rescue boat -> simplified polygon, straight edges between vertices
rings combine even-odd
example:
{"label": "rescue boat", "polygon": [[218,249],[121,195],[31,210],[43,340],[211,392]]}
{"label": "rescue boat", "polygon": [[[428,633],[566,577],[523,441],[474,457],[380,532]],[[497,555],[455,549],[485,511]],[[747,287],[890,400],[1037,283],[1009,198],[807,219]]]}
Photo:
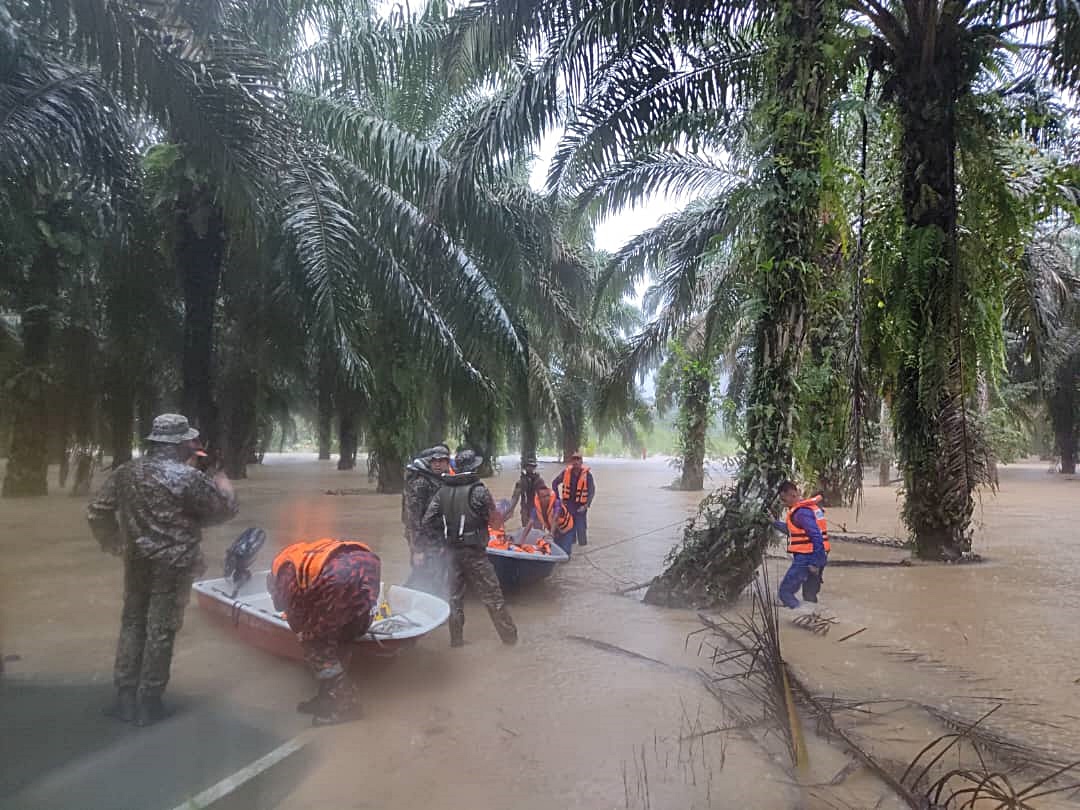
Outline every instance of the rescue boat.
{"label": "rescue boat", "polygon": [[[487,554],[493,565],[502,588],[506,591],[511,591],[547,578],[551,575],[557,564],[567,562],[570,558],[564,551],[552,542],[550,536],[541,530],[533,529],[526,538],[522,538],[524,527],[506,533],[509,548],[496,547],[490,544],[487,549]],[[548,553],[523,551],[520,547],[536,547],[544,540]]]}
{"label": "rescue boat", "polygon": [[[290,629],[284,615],[274,609],[272,599],[265,586],[267,571],[255,572],[238,588],[233,578],[227,577],[196,582],[193,587],[199,608],[238,640],[280,657],[303,661],[303,652],[295,633]],[[378,606],[389,605],[389,614],[384,609],[374,614],[374,619],[367,632],[353,641],[354,652],[373,656],[392,656],[413,645],[420,639],[445,624],[449,616],[449,605],[443,600],[424,592],[383,582],[381,586]]]}

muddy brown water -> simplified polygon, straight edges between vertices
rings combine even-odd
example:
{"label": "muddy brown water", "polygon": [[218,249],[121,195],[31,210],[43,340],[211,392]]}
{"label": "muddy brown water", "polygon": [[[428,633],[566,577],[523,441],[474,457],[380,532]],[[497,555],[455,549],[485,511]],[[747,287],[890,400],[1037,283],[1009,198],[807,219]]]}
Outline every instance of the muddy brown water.
{"label": "muddy brown water", "polygon": [[[843,751],[810,735],[811,772],[795,779],[776,742],[754,731],[680,742],[680,737],[730,721],[694,672],[705,663],[684,639],[699,626],[694,613],[652,608],[617,592],[657,573],[700,496],[663,489],[675,475],[663,459],[593,461],[599,494],[590,515],[590,544],[551,578],[510,601],[523,640],[515,649],[502,647],[480,604],[467,605],[466,648],[450,651],[444,629],[399,658],[360,671],[365,717],[352,725],[312,731],[293,707],[313,689],[303,668],[236,645],[192,606],[177,645],[170,691],[186,704],[225,700],[232,714],[274,718],[275,734],[308,738],[316,756],[281,807],[306,810],[348,808],[564,808],[848,807],[902,806],[881,784],[860,770],[833,789],[804,787],[826,781],[848,761]],[[1080,483],[1047,474],[1043,464],[1003,467],[1001,491],[980,505],[976,547],[988,562],[963,567],[835,568],[827,571],[823,597],[840,621],[824,639],[784,626],[784,653],[807,685],[818,694],[870,701],[915,701],[972,719],[1001,704],[986,726],[1064,758],[1080,750],[1080,539]],[[20,656],[6,665],[6,678],[108,684],[120,606],[121,574],[117,561],[98,551],[84,524],[85,500],[58,494],[45,500],[0,501],[0,653]],[[362,472],[342,473],[307,456],[272,457],[237,486],[242,512],[234,522],[206,533],[209,576],[219,576],[225,547],[247,525],[266,528],[273,546],[327,535],[371,542],[384,561],[384,580],[400,583],[408,572],[398,496],[375,495]],[[902,761],[942,730],[917,713],[881,706],[876,722],[857,730],[865,746],[884,759]],[[832,523],[856,531],[900,535],[896,490],[869,486],[858,519],[852,510],[830,510]],[[843,544],[832,558],[899,560],[905,552]],[[658,665],[585,644],[572,636],[603,640],[665,663]],[[508,459],[503,473],[491,484],[497,498],[509,495],[517,472]],[[774,583],[784,563],[772,562]]]}

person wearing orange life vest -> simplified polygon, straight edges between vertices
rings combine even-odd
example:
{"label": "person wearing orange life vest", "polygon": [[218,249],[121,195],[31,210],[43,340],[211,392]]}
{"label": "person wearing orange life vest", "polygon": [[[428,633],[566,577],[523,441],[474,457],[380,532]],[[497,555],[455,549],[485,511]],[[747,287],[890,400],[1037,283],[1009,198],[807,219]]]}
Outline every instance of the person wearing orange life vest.
{"label": "person wearing orange life vest", "polygon": [[575,522],[573,517],[547,486],[542,481],[537,487],[534,499],[532,514],[522,536],[527,537],[529,532],[538,524],[552,535],[553,540],[569,557],[571,553],[575,537]]}
{"label": "person wearing orange life vest", "polygon": [[788,551],[792,556],[792,564],[781,581],[778,591],[779,600],[786,608],[795,609],[801,605],[796,593],[801,587],[803,600],[808,603],[817,604],[830,549],[826,519],[821,503],[821,497],[803,498],[796,484],[786,480],[780,485],[778,496],[788,510],[785,521],[775,521],[773,526],[789,535]]}
{"label": "person wearing orange life vest", "polygon": [[595,496],[595,483],[591,472],[588,467],[583,466],[583,457],[580,451],[574,451],[571,455],[571,462],[558,477],[553,480],[553,488],[558,498],[574,520],[574,541],[581,546],[587,545],[587,512]]}
{"label": "person wearing orange life vest", "polygon": [[297,635],[303,648],[305,658],[319,684],[316,696],[299,704],[296,710],[313,716],[312,725],[319,726],[335,724],[354,718],[358,707],[356,690],[346,673],[347,659],[345,645],[367,632],[380,591],[381,565],[379,557],[366,545],[360,542],[323,539],[289,545],[276,556],[267,577],[267,586],[276,610],[285,612],[290,627]]}

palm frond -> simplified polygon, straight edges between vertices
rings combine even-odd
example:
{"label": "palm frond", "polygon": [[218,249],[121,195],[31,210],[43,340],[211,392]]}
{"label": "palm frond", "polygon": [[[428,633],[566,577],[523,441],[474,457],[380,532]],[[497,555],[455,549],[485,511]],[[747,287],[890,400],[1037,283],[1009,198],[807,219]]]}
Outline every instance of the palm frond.
{"label": "palm frond", "polygon": [[76,165],[83,177],[122,194],[130,191],[136,171],[132,137],[121,109],[109,91],[91,73],[41,55],[33,48],[5,9],[0,7],[0,175],[11,177],[37,175],[53,186]]}

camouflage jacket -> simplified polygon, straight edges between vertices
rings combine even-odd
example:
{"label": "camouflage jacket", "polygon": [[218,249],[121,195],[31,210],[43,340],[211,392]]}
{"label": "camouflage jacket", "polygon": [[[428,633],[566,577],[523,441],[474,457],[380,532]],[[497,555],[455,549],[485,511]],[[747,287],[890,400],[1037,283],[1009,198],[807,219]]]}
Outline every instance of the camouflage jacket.
{"label": "camouflage jacket", "polygon": [[87,518],[96,539],[104,550],[162,562],[171,567],[199,572],[205,569],[201,548],[201,528],[231,519],[237,512],[236,498],[222,493],[208,476],[180,461],[175,446],[151,447],[144,456],[124,464],[113,473],[88,508]]}
{"label": "camouflage jacket", "polygon": [[[458,527],[449,527],[444,523],[445,512],[449,505],[452,490],[462,487],[470,487],[468,504],[469,518],[479,524],[478,536],[474,539],[476,543],[486,547],[488,540],[487,526],[492,525],[496,528],[501,528],[503,524],[502,519],[491,493],[479,479],[475,473],[464,473],[451,477],[446,477],[428,506],[423,518],[423,524],[428,537],[433,536],[438,543],[446,543],[448,533],[457,538]],[[444,497],[447,502],[444,506]]]}
{"label": "camouflage jacket", "polygon": [[441,542],[441,534],[431,536],[430,532],[426,531],[423,522],[424,515],[431,501],[441,486],[440,477],[433,471],[426,460],[416,459],[406,467],[406,479],[402,497],[402,522],[405,528],[405,533],[410,549],[417,551],[434,546]]}

